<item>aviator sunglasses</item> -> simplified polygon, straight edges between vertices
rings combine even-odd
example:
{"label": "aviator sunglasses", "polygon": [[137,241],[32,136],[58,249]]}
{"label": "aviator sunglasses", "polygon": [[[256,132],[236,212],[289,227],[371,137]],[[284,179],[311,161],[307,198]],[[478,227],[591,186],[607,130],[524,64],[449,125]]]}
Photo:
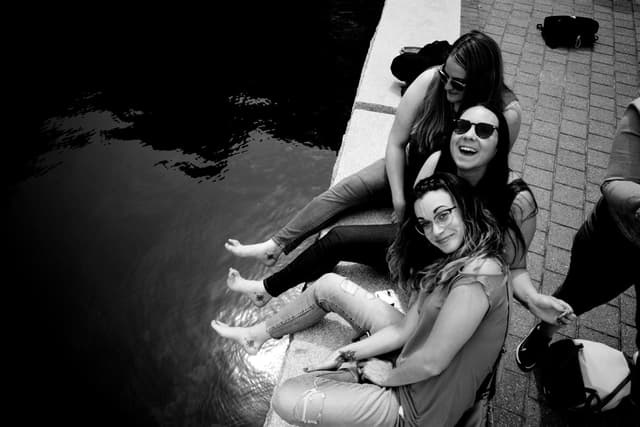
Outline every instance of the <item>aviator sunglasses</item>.
{"label": "aviator sunglasses", "polygon": [[464,91],[466,84],[463,80],[450,77],[445,71],[443,66],[438,69],[438,73],[441,81],[445,86],[449,81],[452,88],[457,91]]}
{"label": "aviator sunglasses", "polygon": [[476,134],[479,138],[484,139],[489,138],[498,127],[488,123],[481,122],[477,123],[473,123],[468,120],[464,119],[458,119],[454,121],[454,127],[453,132],[457,134],[464,134],[473,126]]}

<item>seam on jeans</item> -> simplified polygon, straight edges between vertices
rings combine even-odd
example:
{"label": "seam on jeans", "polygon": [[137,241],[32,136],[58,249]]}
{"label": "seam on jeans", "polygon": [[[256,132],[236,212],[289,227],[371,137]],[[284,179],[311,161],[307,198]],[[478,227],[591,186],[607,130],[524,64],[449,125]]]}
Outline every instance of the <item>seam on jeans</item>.
{"label": "seam on jeans", "polygon": [[284,335],[274,336],[273,331],[279,329],[285,324],[290,322],[296,318],[301,317],[313,310],[314,306],[309,306],[307,309],[300,312],[297,312],[283,319],[279,322],[267,328],[267,331],[272,338],[280,338]]}

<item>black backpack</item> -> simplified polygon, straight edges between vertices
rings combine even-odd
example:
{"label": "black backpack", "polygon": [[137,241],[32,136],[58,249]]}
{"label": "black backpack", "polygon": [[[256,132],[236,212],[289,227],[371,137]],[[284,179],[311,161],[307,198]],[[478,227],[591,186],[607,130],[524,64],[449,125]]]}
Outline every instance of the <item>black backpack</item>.
{"label": "black backpack", "polygon": [[543,25],[538,24],[536,29],[541,30],[542,36],[547,46],[551,48],[564,47],[571,47],[575,48],[592,46],[598,38],[597,34],[599,27],[599,23],[592,18],[562,15],[544,17]]}
{"label": "black backpack", "polygon": [[555,409],[564,410],[580,413],[596,413],[610,409],[616,406],[623,397],[629,394],[630,386],[626,386],[631,381],[631,362],[621,352],[601,343],[585,340],[562,339],[551,344],[540,363],[540,377],[542,388],[542,392],[548,404]]}

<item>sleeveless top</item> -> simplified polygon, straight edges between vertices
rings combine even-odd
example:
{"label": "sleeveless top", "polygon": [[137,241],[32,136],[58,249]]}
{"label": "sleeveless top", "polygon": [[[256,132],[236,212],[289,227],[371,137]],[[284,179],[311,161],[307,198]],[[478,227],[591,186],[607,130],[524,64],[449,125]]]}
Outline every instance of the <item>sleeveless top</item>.
{"label": "sleeveless top", "polygon": [[455,425],[463,413],[474,404],[477,391],[483,381],[491,371],[502,347],[508,322],[507,274],[491,275],[483,275],[459,273],[448,286],[438,288],[431,293],[421,292],[415,302],[419,308],[419,316],[418,325],[403,347],[395,365],[400,366],[413,354],[425,351],[425,345],[443,305],[450,291],[456,287],[479,283],[482,287],[489,303],[489,307],[482,320],[473,334],[454,357],[447,368],[438,375],[422,381],[396,388],[404,414],[404,418],[408,425],[430,425],[437,420],[437,424],[442,426]]}

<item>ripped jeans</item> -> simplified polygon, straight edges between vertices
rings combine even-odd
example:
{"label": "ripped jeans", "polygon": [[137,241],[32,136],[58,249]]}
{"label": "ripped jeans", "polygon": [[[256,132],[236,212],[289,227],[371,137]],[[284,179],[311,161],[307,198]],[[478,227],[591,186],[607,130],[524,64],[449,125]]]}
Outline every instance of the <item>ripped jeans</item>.
{"label": "ripped jeans", "polygon": [[[295,425],[329,425],[342,426],[351,425],[374,426],[388,426],[401,425],[399,414],[400,403],[394,389],[381,387],[373,384],[358,384],[348,372],[321,372],[299,376],[288,380],[279,387],[274,394],[272,401],[273,408],[285,421]],[[373,333],[402,319],[404,315],[393,307],[344,277],[333,273],[324,275],[296,299],[275,315],[266,321],[267,332],[274,338],[305,329],[321,320],[329,312],[334,312],[346,319],[357,332],[369,331]]]}

